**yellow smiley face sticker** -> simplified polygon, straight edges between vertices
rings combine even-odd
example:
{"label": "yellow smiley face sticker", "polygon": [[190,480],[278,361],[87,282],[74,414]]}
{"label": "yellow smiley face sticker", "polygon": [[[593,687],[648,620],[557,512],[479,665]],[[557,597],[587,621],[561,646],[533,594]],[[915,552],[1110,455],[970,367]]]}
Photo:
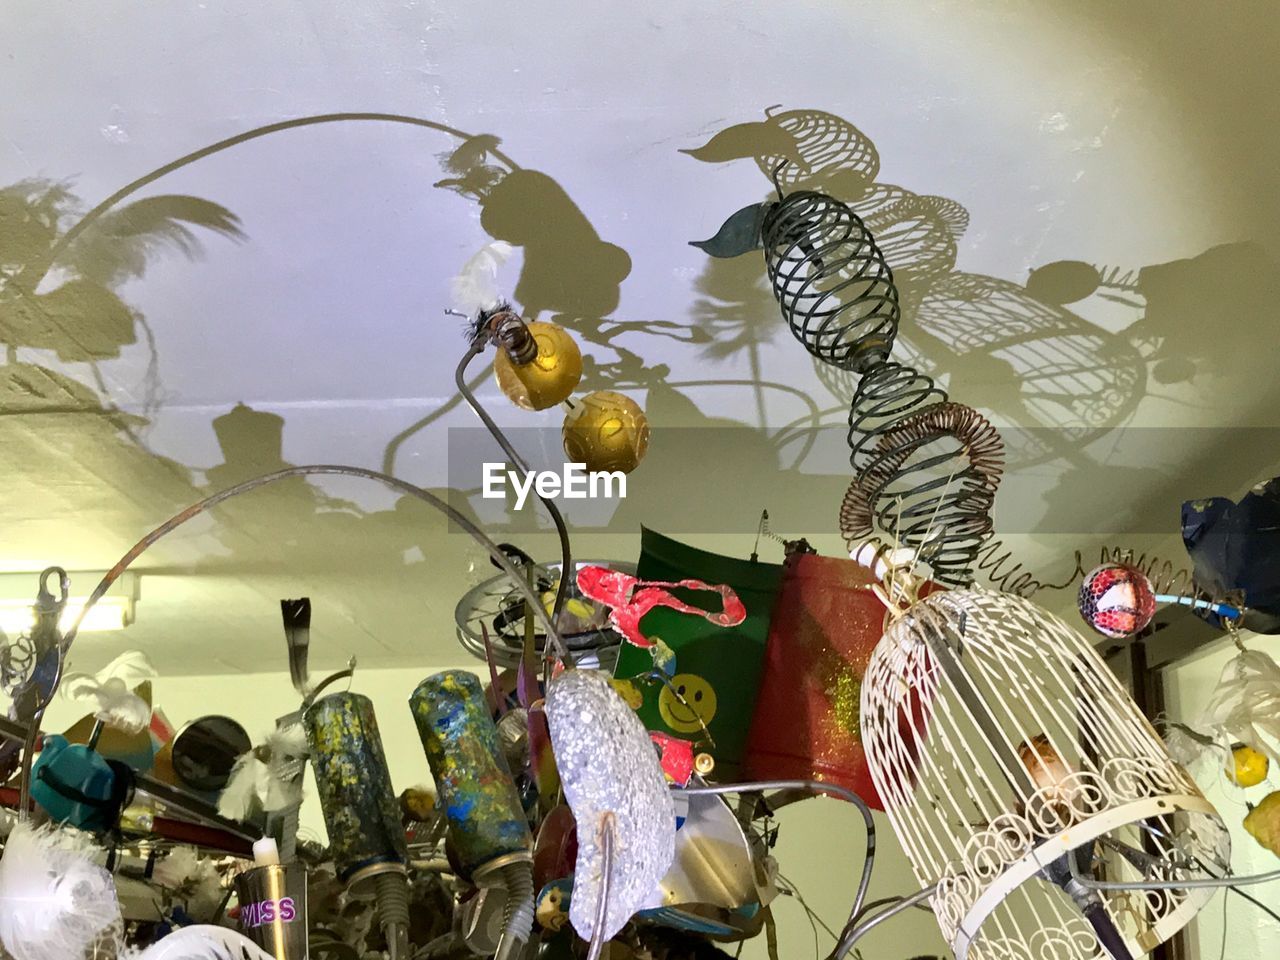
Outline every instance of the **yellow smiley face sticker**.
{"label": "yellow smiley face sticker", "polygon": [[658,707],[661,718],[673,730],[680,733],[702,732],[704,724],[708,726],[716,714],[717,702],[715,691],[705,679],[693,674],[676,674],[671,680],[669,685],[664,685],[658,697]]}

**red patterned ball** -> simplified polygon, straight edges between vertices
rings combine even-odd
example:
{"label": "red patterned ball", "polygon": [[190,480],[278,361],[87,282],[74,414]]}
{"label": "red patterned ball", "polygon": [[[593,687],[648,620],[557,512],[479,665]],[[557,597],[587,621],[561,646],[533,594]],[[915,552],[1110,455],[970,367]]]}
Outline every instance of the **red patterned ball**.
{"label": "red patterned ball", "polygon": [[1136,634],[1148,625],[1154,615],[1156,602],[1152,584],[1143,572],[1131,566],[1120,564],[1105,564],[1094,569],[1084,579],[1079,590],[1078,606],[1083,619],[1097,632],[1109,638],[1118,639]]}

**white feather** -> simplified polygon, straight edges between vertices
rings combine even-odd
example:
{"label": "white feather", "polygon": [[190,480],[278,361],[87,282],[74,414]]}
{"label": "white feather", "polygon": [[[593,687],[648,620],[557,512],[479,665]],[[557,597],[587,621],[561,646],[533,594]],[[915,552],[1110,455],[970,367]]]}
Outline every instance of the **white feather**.
{"label": "white feather", "polygon": [[274,960],[271,954],[267,953],[239,932],[229,928],[207,925],[194,925],[178,929],[142,951],[124,951],[119,960]]}
{"label": "white feather", "polygon": [[305,729],[301,723],[293,723],[282,728],[277,728],[267,735],[265,743],[271,753],[272,761],[282,763],[303,760],[310,754]]}
{"label": "white feather", "polygon": [[514,248],[507,242],[495,241],[483,247],[465,263],[461,272],[451,280],[452,297],[455,309],[470,316],[484,310],[492,309],[501,299],[498,290],[497,279],[499,268],[510,258]]}
{"label": "white feather", "polygon": [[305,730],[301,724],[293,724],[273,731],[265,737],[265,747],[270,759],[264,763],[253,750],[239,758],[219,799],[219,814],[232,819],[242,820],[252,812],[256,802],[269,812],[284,810],[301,803],[303,798],[303,770],[308,751]]}
{"label": "white feather", "polygon": [[1243,742],[1270,757],[1273,762],[1280,763],[1280,664],[1261,650],[1248,650],[1239,654],[1226,664],[1217,685],[1211,693],[1198,727],[1211,731],[1229,750],[1235,742]]}
{"label": "white feather", "polygon": [[138,684],[156,676],[156,671],[145,655],[138,651],[127,651],[95,675],[80,673],[69,674],[64,679],[61,689],[66,699],[92,701],[96,707],[95,717],[110,726],[135,735],[148,727],[151,719],[151,708],[142,698],[131,692]]}
{"label": "white feather", "polygon": [[267,780],[267,767],[252,751],[239,757],[218,800],[218,811],[220,815],[233,820],[242,821],[252,813],[255,801],[265,792]]}
{"label": "white feather", "polygon": [[116,888],[110,873],[93,861],[95,848],[87,835],[71,828],[34,827],[25,822],[17,824],[7,839],[0,863],[0,940],[15,960],[82,960],[97,940],[118,937],[121,918]]}
{"label": "white feather", "polygon": [[201,857],[195,848],[187,846],[178,846],[156,864],[153,874],[153,881],[161,886],[173,891],[186,903],[187,913],[196,916],[208,916],[217,908],[223,893],[217,868],[211,859]]}

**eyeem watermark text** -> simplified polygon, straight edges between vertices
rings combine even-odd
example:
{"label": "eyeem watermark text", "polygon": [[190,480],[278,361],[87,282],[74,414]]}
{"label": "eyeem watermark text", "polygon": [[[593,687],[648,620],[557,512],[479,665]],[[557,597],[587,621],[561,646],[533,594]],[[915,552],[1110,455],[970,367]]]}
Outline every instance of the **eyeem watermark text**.
{"label": "eyeem watermark text", "polygon": [[516,495],[515,509],[522,509],[531,491],[545,499],[594,499],[625,498],[627,494],[626,475],[620,471],[588,471],[583,463],[565,463],[560,474],[553,470],[531,471],[513,471],[505,463],[485,462],[483,466],[483,480],[482,497],[486,499],[505,499],[505,485],[509,483]]}

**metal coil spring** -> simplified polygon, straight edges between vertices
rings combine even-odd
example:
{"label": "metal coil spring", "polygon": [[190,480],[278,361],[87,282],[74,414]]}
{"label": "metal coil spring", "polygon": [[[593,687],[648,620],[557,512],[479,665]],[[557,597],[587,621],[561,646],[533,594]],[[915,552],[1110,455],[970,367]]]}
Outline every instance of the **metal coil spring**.
{"label": "metal coil spring", "polygon": [[981,573],[990,584],[1000,591],[1015,594],[1029,600],[1040,589],[1064,589],[1074,583],[1075,573],[1063,583],[1047,584],[1039,579],[1019,562],[1014,560],[1012,551],[1006,547],[1005,542],[990,535],[979,549],[976,558],[976,572]]}
{"label": "metal coil spring", "polygon": [[25,633],[15,639],[6,641],[0,647],[0,690],[11,696],[32,678],[38,657],[34,641]]}
{"label": "metal coil spring", "polygon": [[1074,556],[1074,569],[1061,583],[1046,583],[1012,559],[1012,552],[998,539],[990,537],[980,550],[976,567],[996,589],[1029,598],[1041,589],[1060,590],[1071,588],[1098,566],[1120,564],[1139,570],[1150,582],[1153,593],[1163,597],[1230,605],[1239,609],[1244,607],[1244,596],[1239,592],[1230,592],[1224,595],[1209,594],[1196,584],[1190,571],[1153,555],[1137,552],[1130,548],[1102,546],[1096,563],[1086,568],[1083,553],[1077,549]]}
{"label": "metal coil spring", "polygon": [[501,303],[492,310],[482,313],[477,321],[477,334],[486,338],[497,347],[506,351],[512,362],[517,365],[523,365],[531,362],[537,357],[538,347],[536,340],[530,333],[524,320],[507,303]]}
{"label": "metal coil spring", "polygon": [[783,315],[795,336],[813,356],[838,367],[861,372],[888,358],[900,321],[898,294],[890,268],[864,222],[845,204],[820,192],[802,191],[790,194],[770,209],[761,227],[768,276]]}
{"label": "metal coil spring", "polygon": [[850,408],[848,442],[851,449],[850,461],[856,475],[860,475],[879,458],[875,449],[886,431],[931,406],[948,402],[948,394],[928,376],[909,366],[894,362],[883,362],[867,371],[858,382]]}
{"label": "metal coil spring", "polygon": [[[879,527],[892,535],[898,544],[915,550],[929,563],[935,580],[955,586],[972,582],[974,560],[992,531],[991,509],[1003,469],[1003,446],[997,429],[970,407],[949,402],[919,403],[940,391],[919,389],[919,380],[929,380],[911,371],[913,377],[899,377],[897,382],[908,385],[908,392],[897,394],[899,408],[906,406],[906,414],[869,427],[865,416],[851,423],[855,476],[841,506],[840,529],[851,547]],[[893,406],[881,391],[879,409]],[[852,417],[859,411],[856,397]]]}

